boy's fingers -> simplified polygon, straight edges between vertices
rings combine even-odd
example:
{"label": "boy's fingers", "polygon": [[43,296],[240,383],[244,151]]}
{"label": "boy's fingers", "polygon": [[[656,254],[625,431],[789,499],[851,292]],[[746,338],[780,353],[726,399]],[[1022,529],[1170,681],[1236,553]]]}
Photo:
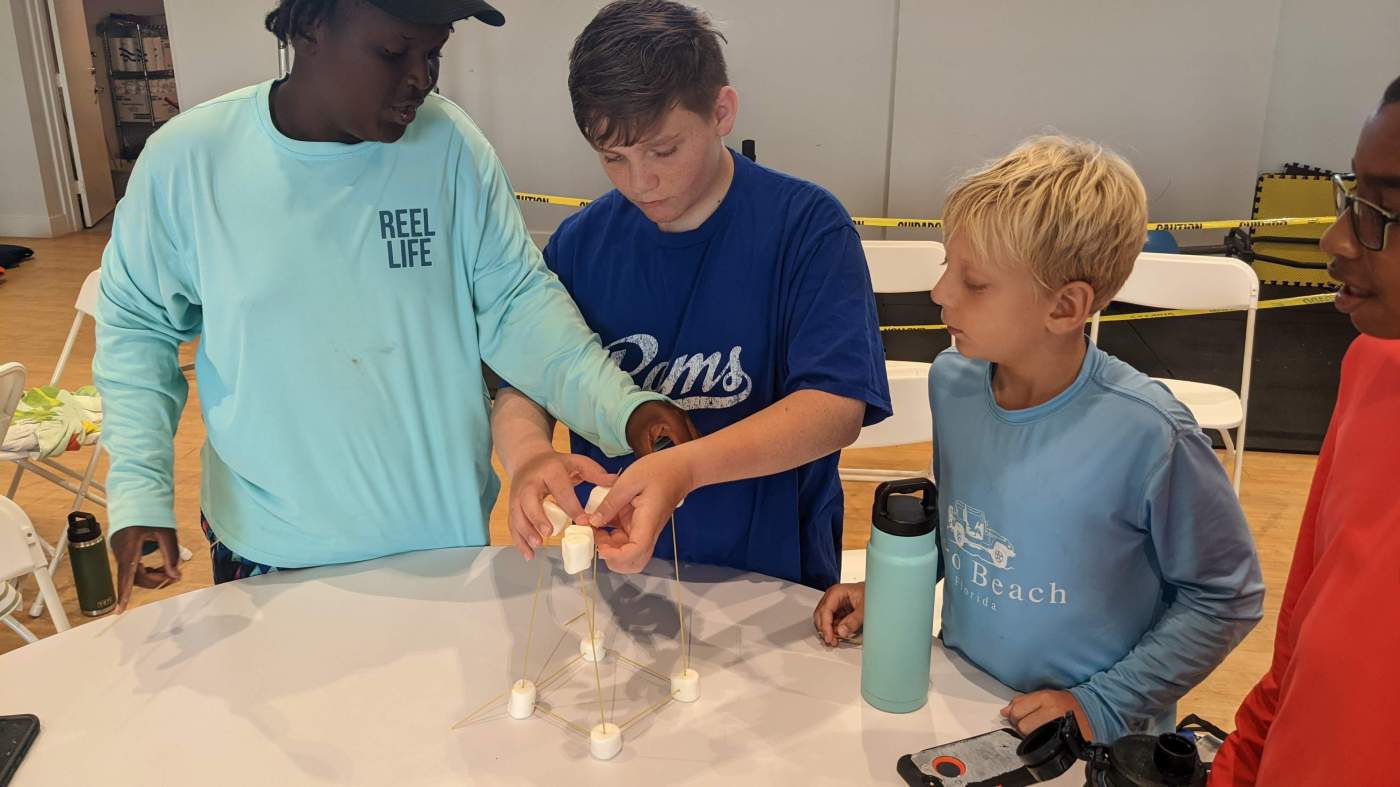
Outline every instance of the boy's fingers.
{"label": "boy's fingers", "polygon": [[[601,465],[594,460],[586,456],[571,454],[565,458],[578,480],[600,486],[610,487],[616,480],[616,476],[607,472]],[[580,505],[580,513],[582,509]]]}
{"label": "boy's fingers", "polygon": [[524,507],[532,496],[528,495],[511,506],[509,521],[513,535],[518,536],[525,544],[531,548],[542,545],[543,539],[537,528],[528,515]]}
{"label": "boy's fingers", "polygon": [[821,600],[814,611],[814,624],[822,640],[829,645],[834,645],[834,635],[832,625],[835,605],[832,592],[828,592]]}
{"label": "boy's fingers", "polygon": [[628,543],[628,539],[626,533],[618,529],[594,529],[594,535],[595,543],[599,548],[600,552],[600,556],[604,556],[603,549],[613,551],[620,548]]}
{"label": "boy's fingers", "polygon": [[571,521],[577,522],[584,514],[583,506],[579,502],[575,489],[574,479],[565,473],[546,475],[542,480],[545,488],[558,507],[564,511]]}
{"label": "boy's fingers", "polygon": [[645,567],[648,552],[644,551],[643,545],[629,541],[618,547],[599,545],[598,553],[612,570],[619,573],[638,573]]}
{"label": "boy's fingers", "polygon": [[605,526],[614,521],[625,506],[632,502],[635,497],[641,491],[625,474],[618,479],[617,484],[612,487],[591,516],[589,523],[595,528]]}
{"label": "boy's fingers", "polygon": [[851,608],[851,611],[842,618],[837,625],[836,631],[839,636],[844,639],[849,638],[859,631],[863,623],[863,609],[857,609]]}
{"label": "boy's fingers", "polygon": [[1043,692],[1036,692],[1015,697],[1007,707],[1007,717],[1019,725],[1022,719],[1037,711],[1043,706],[1045,697]]}
{"label": "boy's fingers", "polygon": [[528,537],[532,546],[543,543],[543,539],[552,534],[552,527],[544,506],[544,502],[537,493],[529,492],[523,492],[519,501],[518,509],[521,527],[529,529]]}
{"label": "boy's fingers", "polygon": [[1053,708],[1040,707],[1028,715],[1015,722],[1018,731],[1024,735],[1032,732],[1047,723],[1058,720],[1060,717]]}
{"label": "boy's fingers", "polygon": [[509,529],[511,537],[512,545],[527,561],[531,560],[533,556],[533,550],[528,538],[523,532],[521,524],[517,516],[512,515]]}

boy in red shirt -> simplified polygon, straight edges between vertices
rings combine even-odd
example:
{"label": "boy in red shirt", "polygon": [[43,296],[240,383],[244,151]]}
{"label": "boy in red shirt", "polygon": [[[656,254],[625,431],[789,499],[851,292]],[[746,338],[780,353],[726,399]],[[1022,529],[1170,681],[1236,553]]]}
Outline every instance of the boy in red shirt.
{"label": "boy in red shirt", "polygon": [[1400,82],[1397,78],[1386,91],[1381,106],[1363,127],[1353,161],[1355,176],[1336,176],[1339,218],[1320,243],[1334,257],[1329,272],[1343,285],[1335,304],[1361,332],[1344,359],[1337,405],[1317,466],[1279,618],[1272,667],[1244,701],[1236,716],[1237,732],[1230,736],[1214,763],[1211,785],[1396,784],[1400,738],[1393,718],[1396,671],[1400,666],[1400,495],[1396,491],[1400,451],[1400,228]]}

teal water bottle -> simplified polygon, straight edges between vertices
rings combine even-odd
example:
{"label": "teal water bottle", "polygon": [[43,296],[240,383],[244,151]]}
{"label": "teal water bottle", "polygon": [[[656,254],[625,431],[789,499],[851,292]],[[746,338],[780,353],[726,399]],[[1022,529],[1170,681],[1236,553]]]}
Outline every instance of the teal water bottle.
{"label": "teal water bottle", "polygon": [[883,483],[876,489],[870,539],[867,549],[865,604],[861,675],[861,694],[872,707],[891,713],[910,713],[924,706],[928,697],[934,597],[938,566],[938,549],[935,531],[937,491],[929,479],[912,479]]}

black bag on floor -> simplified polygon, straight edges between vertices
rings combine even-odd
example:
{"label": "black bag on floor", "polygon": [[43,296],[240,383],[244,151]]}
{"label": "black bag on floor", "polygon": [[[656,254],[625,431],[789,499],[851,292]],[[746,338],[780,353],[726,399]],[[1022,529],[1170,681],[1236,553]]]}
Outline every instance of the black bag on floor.
{"label": "black bag on floor", "polygon": [[8,269],[16,267],[34,256],[33,250],[22,246],[0,244],[0,268]]}

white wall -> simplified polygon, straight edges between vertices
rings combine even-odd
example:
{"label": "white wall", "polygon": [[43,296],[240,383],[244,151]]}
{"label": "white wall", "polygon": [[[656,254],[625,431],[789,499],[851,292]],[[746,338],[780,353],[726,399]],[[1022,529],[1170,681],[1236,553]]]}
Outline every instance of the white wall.
{"label": "white wall", "polygon": [[[1341,168],[1350,154],[1360,121],[1388,79],[1400,73],[1400,4],[1392,0],[1170,0],[955,3],[920,0],[866,0],[857,8],[831,0],[697,0],[721,22],[742,111],[733,140],[756,137],[760,161],[828,186],[854,214],[936,215],[951,179],[1028,134],[1050,128],[1102,140],[1127,155],[1145,177],[1154,219],[1238,218],[1249,214],[1257,169],[1295,158]],[[517,189],[586,196],[600,194],[608,185],[572,120],[565,85],[567,49],[602,0],[502,0],[509,23],[500,30],[462,22],[445,55],[442,91],[464,105],[492,138]],[[272,0],[165,0],[183,107],[276,74],[276,43],[261,25]],[[568,210],[527,204],[531,228],[547,233]]]}
{"label": "white wall", "polygon": [[10,0],[0,3],[0,105],[9,113],[5,123],[0,123],[0,235],[27,237],[48,237],[65,233],[73,229],[76,206],[71,197],[71,164],[66,157],[66,141],[60,121],[62,110],[57,92],[50,31],[42,0]]}
{"label": "white wall", "polygon": [[0,7],[0,105],[11,109],[12,117],[18,117],[21,122],[0,123],[0,235],[35,235],[34,227],[47,224],[47,215],[32,127],[15,110],[28,109],[28,100],[18,52],[13,44],[16,40],[15,18],[8,3]]}
{"label": "white wall", "polygon": [[891,210],[900,216],[939,215],[949,184],[967,169],[1009,150],[1019,139],[1048,130],[1092,138],[1119,151],[1135,165],[1147,188],[1153,220],[1247,217],[1251,208],[1280,0],[1142,0],[1125,4],[1092,0],[1063,0],[1053,3],[1020,3],[1012,14],[1003,3],[961,4],[952,20],[944,4],[902,3],[891,180]]}
{"label": "white wall", "polygon": [[263,28],[263,18],[276,5],[273,0],[164,0],[177,81],[178,100],[183,110],[241,87],[276,77],[278,72],[277,40]]}
{"label": "white wall", "polygon": [[1283,8],[1259,166],[1261,171],[1275,171],[1287,162],[1299,162],[1335,170],[1348,170],[1359,131],[1366,116],[1376,108],[1386,85],[1400,74],[1400,2],[1389,0],[1282,0]]}
{"label": "white wall", "polygon": [[[833,191],[851,211],[877,214],[884,209],[886,148],[889,128],[890,74],[895,23],[896,0],[865,0],[858,25],[835,25],[848,5],[832,0],[708,0],[704,5],[728,40],[727,57],[732,81],[740,95],[739,118],[729,143],[737,149],[741,139],[756,138],[760,163],[817,181]],[[594,153],[576,128],[567,91],[567,58],[573,41],[603,2],[549,2],[539,0],[505,5],[508,23],[500,30],[473,23],[459,25],[444,55],[441,92],[464,106],[493,142],[518,190],[593,197],[610,188]],[[550,232],[569,211],[548,206],[524,205],[528,222],[536,232]]]}

